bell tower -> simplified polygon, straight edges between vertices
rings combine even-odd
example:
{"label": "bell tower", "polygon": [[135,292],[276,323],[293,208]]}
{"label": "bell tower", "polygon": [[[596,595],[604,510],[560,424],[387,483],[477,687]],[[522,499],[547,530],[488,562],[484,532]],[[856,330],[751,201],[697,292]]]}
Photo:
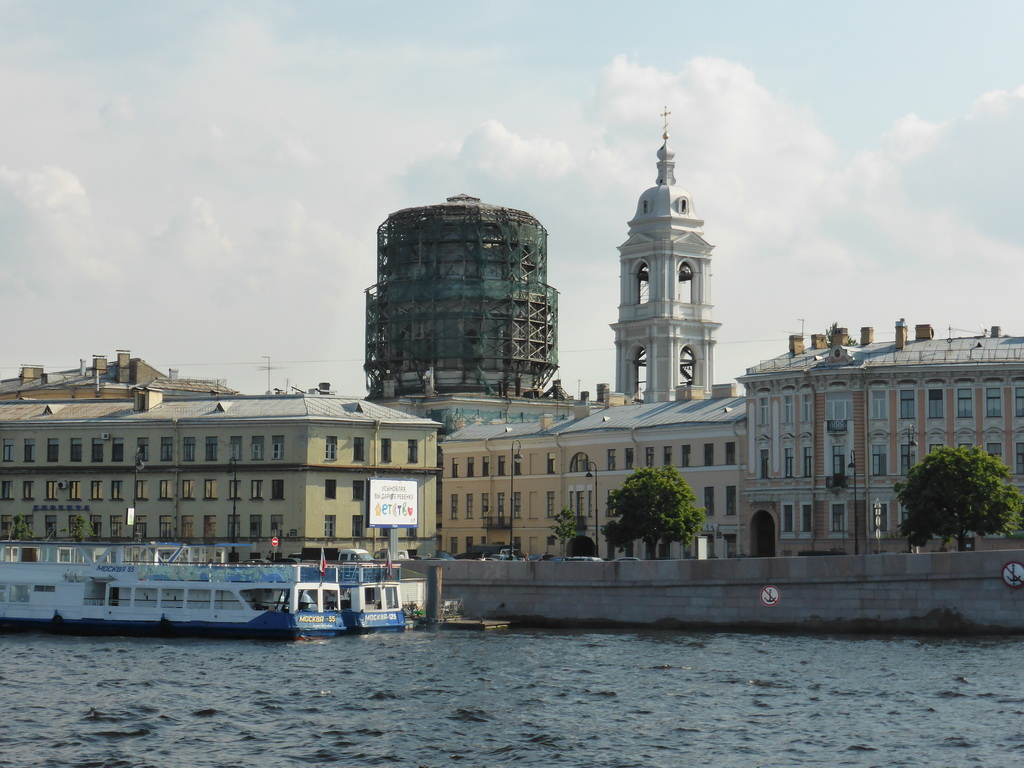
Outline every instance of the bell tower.
{"label": "bell tower", "polygon": [[670,401],[690,390],[689,396],[711,397],[714,380],[715,333],[721,324],[713,321],[709,293],[710,260],[713,246],[703,238],[703,220],[697,218],[689,192],[675,184],[674,151],[668,146],[668,127],[666,119],[662,145],[657,153],[657,184],[641,193],[634,217],[629,222],[628,238],[620,247],[620,302],[617,322],[611,326],[615,334],[616,358],[616,389],[629,397],[649,403]]}

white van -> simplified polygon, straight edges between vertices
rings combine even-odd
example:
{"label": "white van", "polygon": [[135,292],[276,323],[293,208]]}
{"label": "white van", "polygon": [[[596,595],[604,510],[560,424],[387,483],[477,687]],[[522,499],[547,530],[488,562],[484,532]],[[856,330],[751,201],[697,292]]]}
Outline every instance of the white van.
{"label": "white van", "polygon": [[339,549],[337,559],[338,562],[354,561],[371,561],[374,559],[367,550],[358,548],[352,548],[348,549]]}

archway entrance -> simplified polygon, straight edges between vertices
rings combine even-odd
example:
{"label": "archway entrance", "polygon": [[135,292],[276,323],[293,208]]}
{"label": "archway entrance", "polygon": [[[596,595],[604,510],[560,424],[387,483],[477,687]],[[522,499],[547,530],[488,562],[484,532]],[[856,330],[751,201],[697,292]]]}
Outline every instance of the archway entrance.
{"label": "archway entrance", "polygon": [[767,510],[759,510],[752,516],[750,525],[751,545],[751,555],[755,557],[774,557],[776,553],[775,543],[776,539],[776,525],[772,516]]}
{"label": "archway entrance", "polygon": [[596,547],[592,539],[586,536],[578,536],[568,542],[566,550],[566,556],[587,556],[597,556]]}

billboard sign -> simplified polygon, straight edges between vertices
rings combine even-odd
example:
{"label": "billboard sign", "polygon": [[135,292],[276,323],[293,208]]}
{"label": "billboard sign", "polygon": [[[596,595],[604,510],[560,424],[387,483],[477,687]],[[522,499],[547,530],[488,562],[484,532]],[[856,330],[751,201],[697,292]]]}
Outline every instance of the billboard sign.
{"label": "billboard sign", "polygon": [[418,524],[418,483],[414,480],[402,480],[371,478],[369,482],[369,528],[415,528]]}

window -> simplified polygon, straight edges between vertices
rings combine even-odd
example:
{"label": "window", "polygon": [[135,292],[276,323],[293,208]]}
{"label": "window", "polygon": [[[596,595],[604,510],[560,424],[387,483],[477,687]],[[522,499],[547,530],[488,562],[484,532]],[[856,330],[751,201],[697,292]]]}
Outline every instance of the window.
{"label": "window", "polygon": [[502,454],[497,457],[497,476],[505,476],[505,471],[506,463],[505,461],[506,457]]}
{"label": "window", "polygon": [[808,393],[800,395],[801,405],[801,420],[804,425],[808,424],[812,421],[813,405],[812,395]]}
{"label": "window", "polygon": [[262,461],[264,458],[264,452],[265,440],[263,436],[252,436],[250,444],[250,449],[251,459],[255,461]]}
{"label": "window", "polygon": [[1001,459],[1002,457],[1002,447],[1001,443],[995,442],[990,442],[986,444],[986,452],[995,457]]}
{"label": "window", "polygon": [[681,445],[681,454],[680,467],[685,468],[689,467],[691,464],[691,447],[688,443]]}
{"label": "window", "polygon": [[958,388],[956,392],[957,394],[957,418],[973,418],[973,391],[969,388]]}
{"label": "window", "polygon": [[284,479],[271,479],[271,500],[282,500],[285,498]]}
{"label": "window", "polygon": [[725,515],[729,516],[733,516],[737,514],[737,487],[733,485],[729,485],[725,487]]}
{"label": "window", "polygon": [[833,503],[831,506],[831,532],[845,532],[845,504],[841,503]]}
{"label": "window", "polygon": [[194,515],[182,515],[180,519],[181,521],[181,534],[183,538],[190,539],[195,536],[194,523]]}
{"label": "window", "polygon": [[556,495],[554,491],[547,491],[546,496],[546,516],[551,519],[555,514],[555,501]]}
{"label": "window", "polygon": [[353,452],[353,461],[365,461],[365,438],[361,437],[354,437],[352,446]]}
{"label": "window", "polygon": [[70,462],[83,462],[83,440],[80,438],[72,438],[70,442]]}
{"label": "window", "polygon": [[704,443],[704,466],[714,466],[714,443]]}
{"label": "window", "polygon": [[450,478],[459,478],[459,458],[452,458],[451,463],[451,467]]}
{"label": "window", "polygon": [[872,390],[870,393],[870,410],[872,419],[884,419],[888,418],[888,391],[884,390]]}
{"label": "window", "polygon": [[986,407],[986,417],[1002,417],[1002,405],[1001,390],[996,387],[991,387],[985,389]]}
{"label": "window", "polygon": [[191,500],[195,500],[195,480],[183,479],[181,483],[181,495],[182,499]]}
{"label": "window", "polygon": [[1024,474],[1024,443],[1017,442],[1015,446],[1015,458],[1014,473],[1020,475]]}
{"label": "window", "polygon": [[352,500],[357,501],[362,501],[365,497],[365,482],[362,480],[354,480],[352,483]]}
{"label": "window", "polygon": [[325,479],[325,499],[337,499],[337,483],[336,479]]}
{"label": "window", "polygon": [[497,507],[496,512],[499,517],[503,517],[505,513],[505,493],[500,491],[497,495]]}
{"label": "window", "polygon": [[489,493],[481,493],[481,516],[486,516],[490,513],[489,497]]}
{"label": "window", "polygon": [[734,465],[737,463],[736,456],[736,444],[733,440],[725,443],[725,465]]}
{"label": "window", "polygon": [[207,538],[212,538],[216,536],[217,525],[216,527],[217,519],[215,515],[204,515],[203,532],[203,536]]}
{"label": "window", "polygon": [[481,476],[486,477],[490,475],[490,457],[485,455],[482,459]]}
{"label": "window", "polygon": [[606,469],[613,472],[616,468],[616,449],[607,449],[606,456]]}
{"label": "window", "polygon": [[4,438],[2,446],[2,462],[12,462],[13,460],[14,440],[11,438]]}
{"label": "window", "polygon": [[103,484],[101,480],[90,481],[90,500],[102,500],[102,486]]}
{"label": "window", "polygon": [[761,479],[765,479],[769,477],[769,449],[760,449],[759,458],[760,458],[759,467],[759,476]]}
{"label": "window", "polygon": [[95,537],[102,537],[102,517],[99,515],[90,515],[90,527],[91,535]]}
{"label": "window", "polygon": [[929,389],[927,393],[927,417],[931,419],[936,419],[943,418],[943,390],[939,389]]}
{"label": "window", "polygon": [[47,441],[47,462],[59,462],[59,438],[49,438]]}
{"label": "window", "polygon": [[353,515],[351,519],[352,534],[353,538],[360,538],[364,536],[364,519],[362,515]]}
{"label": "window", "polygon": [[806,445],[802,447],[802,475],[805,477],[811,477],[813,474],[813,451],[812,446]]}
{"label": "window", "polygon": [[213,500],[217,498],[217,481],[214,479],[204,479],[204,499],[209,500]]}
{"label": "window", "polygon": [[229,486],[228,499],[237,500],[241,498],[240,493],[240,489],[241,481],[233,478],[229,480]]}
{"label": "window", "polygon": [[783,450],[784,466],[784,476],[788,478],[794,477],[795,459],[794,448],[790,447],[785,447]]}
{"label": "window", "polygon": [[144,500],[148,499],[148,481],[140,479],[135,479],[135,498],[139,500]]}
{"label": "window", "polygon": [[1024,417],[1024,387],[1016,387],[1014,391],[1014,415],[1018,417]]}
{"label": "window", "polygon": [[888,447],[885,445],[871,445],[871,473],[875,476],[882,476],[888,474]]}
{"label": "window", "polygon": [[380,442],[381,462],[384,463],[391,463],[392,459],[392,442],[390,438],[382,438]]}
{"label": "window", "polygon": [[826,402],[826,419],[844,421],[850,419],[852,415],[852,400],[850,395],[846,393],[828,395]]}
{"label": "window", "polygon": [[713,516],[715,513],[715,496],[714,492],[715,490],[713,486],[707,486],[703,488],[703,503],[705,510],[707,516]]}
{"label": "window", "polygon": [[906,475],[910,468],[914,463],[914,446],[907,444],[902,444],[900,447],[900,474]]}
{"label": "window", "polygon": [[654,467],[654,447],[645,447],[645,467]]}
{"label": "window", "polygon": [[57,519],[56,515],[45,515],[44,521],[45,525],[45,533],[48,538],[55,535],[57,531]]}
{"label": "window", "polygon": [[228,528],[227,535],[233,540],[241,537],[241,532],[240,515],[236,514],[229,514],[227,519],[228,523]]}
{"label": "window", "polygon": [[239,461],[243,458],[242,455],[243,448],[242,443],[243,439],[242,436],[230,436],[229,441],[229,459],[232,460]]}
{"label": "window", "polygon": [[25,438],[23,445],[23,461],[29,463],[34,462],[36,453],[35,438]]}
{"label": "window", "polygon": [[194,462],[196,459],[196,437],[183,437],[182,448],[182,462]]}
{"label": "window", "polygon": [[160,448],[160,461],[168,462],[174,460],[173,437],[161,437]]}
{"label": "window", "polygon": [[407,439],[407,464],[414,464],[418,463],[418,441],[415,439]]}
{"label": "window", "polygon": [[168,479],[163,479],[159,481],[159,498],[162,500],[167,500],[172,498],[173,486],[173,481]]}
{"label": "window", "polygon": [[58,481],[46,481],[45,500],[57,500]]}
{"label": "window", "polygon": [[475,457],[467,457],[466,462],[467,473],[467,477],[471,478],[475,476]]}
{"label": "window", "polygon": [[465,519],[469,520],[473,518],[473,494],[467,492],[465,500]]}
{"label": "window", "polygon": [[324,457],[325,461],[336,461],[338,456],[338,436],[327,436],[325,440],[325,453]]}
{"label": "window", "polygon": [[158,520],[159,526],[159,535],[166,540],[167,539],[173,538],[173,519],[171,515],[160,515]]}
{"label": "window", "polygon": [[22,482],[22,498],[26,500],[30,500],[34,498],[34,484],[32,480],[27,480]]}
{"label": "window", "polygon": [[835,476],[844,476],[846,472],[845,449],[845,445],[831,445],[832,473]]}
{"label": "window", "polygon": [[207,436],[205,439],[205,461],[218,461],[218,438],[215,436]]}
{"label": "window", "polygon": [[272,445],[271,460],[283,460],[284,458],[285,444],[284,435],[273,435],[271,441]]}
{"label": "window", "polygon": [[250,498],[254,500],[261,500],[264,498],[263,493],[263,481],[259,479],[253,479],[250,484]]}
{"label": "window", "polygon": [[521,492],[515,491],[512,495],[511,501],[512,507],[510,511],[511,517],[518,519],[520,517],[521,505]]}
{"label": "window", "polygon": [[782,532],[791,533],[794,531],[794,504],[782,504],[781,527]]}
{"label": "window", "polygon": [[336,515],[325,515],[324,522],[324,538],[334,538],[336,531]]}
{"label": "window", "polygon": [[280,514],[272,514],[270,517],[270,527],[272,536],[284,536],[284,516]]}
{"label": "window", "polygon": [[809,503],[805,503],[801,505],[801,532],[811,532],[813,515],[812,516],[813,506]]}
{"label": "window", "polygon": [[782,401],[782,422],[786,424],[792,424],[794,421],[795,412],[794,403],[794,395],[784,395]]}
{"label": "window", "polygon": [[139,437],[137,440],[137,446],[135,458],[144,462],[148,462],[150,460],[149,449],[149,437]]}
{"label": "window", "polygon": [[899,419],[913,419],[915,415],[915,390],[899,390]]}
{"label": "window", "polygon": [[634,448],[625,448],[625,470],[632,470],[634,467]]}
{"label": "window", "polygon": [[548,474],[555,474],[556,469],[555,462],[556,454],[553,452],[548,452],[546,458],[546,470]]}
{"label": "window", "polygon": [[663,466],[672,466],[672,446],[664,446],[663,451]]}
{"label": "window", "polygon": [[110,484],[110,500],[123,500],[123,481],[119,480],[112,480]]}
{"label": "window", "polygon": [[758,397],[758,425],[767,425],[769,422],[769,401],[767,397]]}
{"label": "window", "polygon": [[91,444],[91,461],[94,462],[104,462],[104,440],[101,438],[93,438]]}
{"label": "window", "polygon": [[13,481],[9,480],[0,481],[0,499],[13,499]]}

